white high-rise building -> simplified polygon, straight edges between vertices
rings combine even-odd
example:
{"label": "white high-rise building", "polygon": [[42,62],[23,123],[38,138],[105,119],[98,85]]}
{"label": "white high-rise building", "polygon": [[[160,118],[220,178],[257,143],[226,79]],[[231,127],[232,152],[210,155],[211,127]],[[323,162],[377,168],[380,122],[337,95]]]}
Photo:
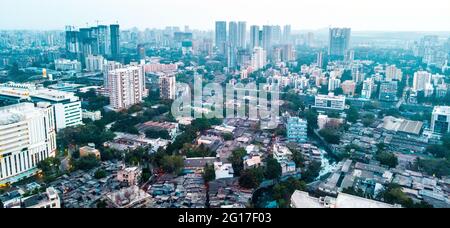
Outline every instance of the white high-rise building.
{"label": "white high-rise building", "polygon": [[161,76],[160,77],[159,85],[160,89],[160,98],[162,99],[171,100],[175,100],[176,98],[176,76],[173,74],[166,74]]}
{"label": "white high-rise building", "polygon": [[431,129],[434,133],[439,134],[443,134],[450,133],[450,106],[435,106],[432,114],[431,125]]}
{"label": "white high-rise building", "polygon": [[332,76],[329,80],[328,89],[329,92],[334,92],[335,90],[341,86],[341,80],[337,78],[333,77]]}
{"label": "white high-rise building", "polygon": [[363,83],[363,87],[361,97],[365,99],[370,99],[373,93],[375,84],[373,78],[367,78]]}
{"label": "white high-rise building", "polygon": [[101,56],[90,55],[86,57],[86,70],[89,72],[103,72],[106,64],[106,61],[104,57],[102,56]]}
{"label": "white high-rise building", "polygon": [[395,64],[390,66],[387,66],[385,72],[385,81],[394,81],[392,80],[402,81],[403,74],[401,70],[401,69],[396,68]]}
{"label": "white high-rise building", "polygon": [[34,175],[38,171],[37,166],[39,162],[47,158],[55,156],[56,150],[56,137],[53,111],[50,104],[44,103],[39,103],[36,108],[33,103],[23,103],[15,105],[0,108],[0,185],[14,183],[26,178]]}
{"label": "white high-rise building", "polygon": [[426,88],[428,86],[426,85],[431,83],[431,73],[424,71],[419,71],[414,74],[413,89],[415,91],[424,91]]}
{"label": "white high-rise building", "polygon": [[114,70],[109,72],[108,76],[109,84],[110,102],[111,108],[117,110],[121,110],[129,108],[134,105],[142,102],[145,95],[145,77],[143,72],[143,68],[138,66],[127,66],[127,67]]}
{"label": "white high-rise building", "polygon": [[252,57],[252,66],[253,70],[259,70],[265,67],[267,63],[267,55],[266,51],[262,48],[260,47],[256,47],[253,52]]}
{"label": "white high-rise building", "polygon": [[112,71],[122,68],[123,66],[121,63],[113,61],[107,61],[105,64],[104,69],[103,67],[104,71],[103,73],[104,81],[105,95],[109,96],[109,88],[111,87],[109,77],[109,72]]}

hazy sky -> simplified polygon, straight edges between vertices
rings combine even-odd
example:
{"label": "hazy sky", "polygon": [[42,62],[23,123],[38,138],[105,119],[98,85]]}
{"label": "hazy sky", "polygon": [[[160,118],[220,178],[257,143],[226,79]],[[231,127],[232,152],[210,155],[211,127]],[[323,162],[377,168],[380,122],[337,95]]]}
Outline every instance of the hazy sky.
{"label": "hazy sky", "polygon": [[139,28],[162,28],[169,25],[181,26],[188,25],[192,28],[205,29],[214,29],[214,20],[243,20],[251,24],[291,24],[295,30],[326,28],[330,26],[342,27],[347,26],[355,30],[367,31],[371,30],[384,31],[450,31],[450,0],[445,0],[0,0],[0,29],[64,29],[65,25],[86,26],[86,22],[94,26],[98,20],[105,24],[119,22],[123,28],[130,28],[135,26]]}

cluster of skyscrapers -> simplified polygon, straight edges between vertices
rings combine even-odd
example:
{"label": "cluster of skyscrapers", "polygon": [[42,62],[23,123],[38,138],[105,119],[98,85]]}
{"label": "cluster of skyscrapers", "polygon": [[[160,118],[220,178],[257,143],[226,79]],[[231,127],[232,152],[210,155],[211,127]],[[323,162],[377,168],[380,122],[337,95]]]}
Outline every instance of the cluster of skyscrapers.
{"label": "cluster of skyscrapers", "polygon": [[269,59],[273,62],[287,62],[295,60],[295,52],[292,44],[291,35],[291,25],[286,25],[283,29],[279,26],[266,25],[262,27],[255,25],[250,26],[249,32],[248,34],[247,23],[242,21],[238,22],[229,22],[227,26],[227,21],[217,21],[215,27],[215,46],[217,50],[217,53],[223,56],[227,59],[227,65],[230,70],[239,68],[244,69],[250,67],[257,70],[265,66]]}
{"label": "cluster of skyscrapers", "polygon": [[84,65],[87,56],[94,55],[108,56],[111,58],[116,60],[120,58],[120,25],[114,24],[109,26],[101,25],[94,27],[86,28],[82,28],[78,30],[71,26],[66,26],[66,45],[67,57],[70,59],[79,59]]}

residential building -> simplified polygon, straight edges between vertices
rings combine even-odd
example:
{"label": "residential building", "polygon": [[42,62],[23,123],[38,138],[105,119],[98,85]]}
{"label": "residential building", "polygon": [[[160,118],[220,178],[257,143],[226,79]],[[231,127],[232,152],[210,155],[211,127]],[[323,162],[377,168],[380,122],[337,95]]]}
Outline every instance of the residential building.
{"label": "residential building", "polygon": [[336,89],[341,87],[341,81],[340,79],[335,77],[331,77],[329,80],[328,87],[328,91],[330,92],[334,92]]}
{"label": "residential building", "polygon": [[140,180],[142,173],[142,169],[138,167],[129,167],[118,171],[117,178],[118,181],[122,183],[126,183],[129,186],[133,186],[138,184]]}
{"label": "residential building", "polygon": [[214,164],[216,180],[223,179],[229,179],[234,177],[234,171],[232,165],[233,164],[225,164],[221,162],[215,162]]}
{"label": "residential building", "polygon": [[385,81],[391,81],[395,80],[398,81],[402,81],[403,74],[401,69],[399,69],[394,65],[390,65],[392,66],[387,66],[385,72]]}
{"label": "residential building", "polygon": [[89,72],[103,72],[106,62],[107,62],[104,57],[100,55],[96,56],[92,55],[90,55],[86,57],[86,70]]}
{"label": "residential building", "polygon": [[109,82],[110,104],[112,109],[119,110],[127,109],[134,105],[142,102],[145,95],[145,81],[144,77],[143,68],[138,66],[127,66],[127,67],[114,70],[109,72],[108,80]]}
{"label": "residential building", "polygon": [[175,100],[176,98],[176,75],[174,74],[162,74],[159,79],[160,97],[161,99],[170,100]]}
{"label": "residential building", "polygon": [[342,88],[344,94],[348,96],[354,96],[355,94],[356,89],[356,85],[357,83],[353,81],[347,80],[341,84],[341,88]]}
{"label": "residential building", "polygon": [[426,88],[427,84],[430,84],[431,82],[431,73],[424,71],[419,71],[414,74],[413,86],[413,90],[416,91],[424,91]]}
{"label": "residential building", "polygon": [[390,102],[394,102],[398,100],[397,94],[398,92],[398,82],[396,81],[385,81],[380,84],[380,89],[379,100],[384,101]]}
{"label": "residential building", "polygon": [[252,69],[256,71],[261,69],[265,67],[267,64],[267,54],[265,50],[264,49],[260,47],[256,47],[253,52],[252,57]]}
{"label": "residential building", "polygon": [[48,187],[44,193],[39,194],[28,197],[22,199],[21,207],[24,208],[39,208],[44,209],[57,208],[61,208],[61,200],[55,188],[51,187]]}
{"label": "residential building", "polygon": [[292,117],[288,119],[287,126],[287,135],[288,139],[290,142],[299,143],[305,143],[307,140],[307,121],[301,119],[297,117]]}
{"label": "residential building", "polygon": [[373,78],[368,78],[363,82],[363,86],[361,94],[361,97],[365,99],[371,99],[372,95],[374,91],[375,84]]}
{"label": "residential building", "polygon": [[95,148],[94,144],[89,146],[86,146],[82,147],[79,149],[80,157],[82,157],[95,156],[99,161],[101,158],[101,154],[99,150]]}

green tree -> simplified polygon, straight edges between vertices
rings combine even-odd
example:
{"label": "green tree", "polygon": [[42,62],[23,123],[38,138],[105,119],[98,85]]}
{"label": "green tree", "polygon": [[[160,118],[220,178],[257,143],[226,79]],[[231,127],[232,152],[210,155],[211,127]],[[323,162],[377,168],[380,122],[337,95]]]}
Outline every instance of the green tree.
{"label": "green tree", "polygon": [[393,153],[380,151],[378,153],[377,151],[376,157],[375,155],[376,160],[380,162],[380,164],[385,165],[391,168],[395,168],[398,164],[398,159]]}
{"label": "green tree", "polygon": [[442,145],[431,145],[429,146],[428,146],[426,151],[430,154],[437,158],[450,158],[450,150],[446,147]]}
{"label": "green tree", "polygon": [[321,169],[322,164],[320,162],[314,161],[313,161],[302,174],[302,177],[304,181],[308,183],[312,182],[319,176]]}
{"label": "green tree", "polygon": [[203,177],[206,182],[209,182],[215,180],[216,176],[215,175],[215,170],[213,165],[209,165],[207,164],[204,169],[204,172]]}
{"label": "green tree", "polygon": [[349,110],[347,112],[347,120],[352,123],[356,123],[358,121],[359,117],[359,113],[358,109],[357,109],[352,106],[351,106]]}
{"label": "green tree", "polygon": [[424,202],[420,203],[414,203],[414,201],[410,198],[402,191],[402,187],[391,183],[381,195],[385,202],[391,204],[397,204],[401,205],[406,208],[432,208],[432,206],[425,203]]}
{"label": "green tree", "polygon": [[181,173],[181,172],[184,167],[184,161],[183,157],[174,155],[170,156],[164,156],[161,162],[162,167],[161,167],[165,172],[175,174],[177,175]]}
{"label": "green tree", "polygon": [[235,150],[234,150],[228,160],[232,163],[233,168],[235,175],[236,176],[240,176],[243,169],[244,168],[243,159],[246,155],[247,153],[245,149],[244,148],[240,148]]}
{"label": "green tree", "polygon": [[325,128],[321,130],[320,129],[319,133],[325,140],[327,143],[332,144],[338,144],[340,143],[340,139],[341,135],[340,134],[337,130],[329,128]]}
{"label": "green tree", "polygon": [[233,140],[233,135],[229,133],[225,133],[224,135],[223,133],[223,137],[225,141],[229,141]]}
{"label": "green tree", "polygon": [[243,171],[239,179],[239,183],[241,187],[249,189],[253,189],[259,187],[259,186],[264,179],[264,171],[260,168],[252,168],[254,169],[250,169]]}
{"label": "green tree", "polygon": [[274,186],[272,192],[272,196],[278,203],[281,208],[286,208],[289,206],[290,198],[292,195],[296,190],[305,191],[307,188],[306,182],[292,178],[289,178],[288,180],[279,183]]}
{"label": "green tree", "polygon": [[94,177],[97,179],[101,179],[106,177],[107,175],[106,171],[102,169],[99,169],[95,172]]}
{"label": "green tree", "polygon": [[100,164],[100,163],[94,155],[89,155],[91,156],[83,157],[79,158],[72,161],[72,167],[76,170],[80,170],[87,171],[99,166]]}
{"label": "green tree", "polygon": [[277,179],[282,176],[282,168],[281,166],[276,159],[272,158],[267,158],[266,161],[265,173],[264,174],[265,178],[270,180]]}
{"label": "green tree", "polygon": [[168,140],[172,138],[171,137],[168,131],[164,130],[158,130],[150,129],[145,132],[147,138],[155,139],[159,138]]}

